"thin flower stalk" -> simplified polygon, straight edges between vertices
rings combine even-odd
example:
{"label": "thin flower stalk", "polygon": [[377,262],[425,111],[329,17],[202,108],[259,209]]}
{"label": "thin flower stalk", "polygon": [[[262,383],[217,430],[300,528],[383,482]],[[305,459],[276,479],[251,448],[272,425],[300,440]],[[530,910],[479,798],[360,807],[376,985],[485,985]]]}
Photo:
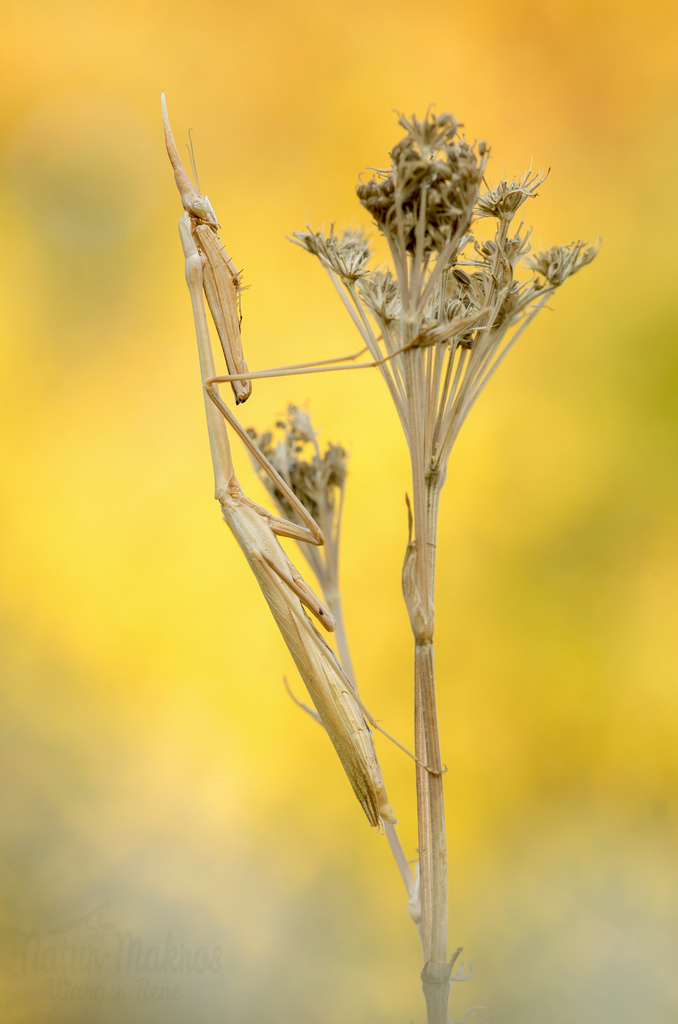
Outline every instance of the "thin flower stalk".
{"label": "thin flower stalk", "polygon": [[[318,441],[318,433],[313,427],[308,411],[289,403],[286,417],[276,421],[274,429],[259,433],[251,427],[248,434],[268,461],[311,514],[322,531],[326,543],[318,547],[299,542],[298,547],[316,576],[326,603],[335,620],[335,637],[341,665],[358,698],[358,688],[346,631],[339,581],[339,543],[346,482],[348,457],[344,448],[330,443],[322,453]],[[417,904],[417,885],[394,824],[384,819],[383,827],[390,848],[410,900]],[[298,516],[288,499],[257,460],[252,459],[252,464],[282,516],[291,521],[298,521]],[[302,704],[303,708],[322,724],[314,711]]]}

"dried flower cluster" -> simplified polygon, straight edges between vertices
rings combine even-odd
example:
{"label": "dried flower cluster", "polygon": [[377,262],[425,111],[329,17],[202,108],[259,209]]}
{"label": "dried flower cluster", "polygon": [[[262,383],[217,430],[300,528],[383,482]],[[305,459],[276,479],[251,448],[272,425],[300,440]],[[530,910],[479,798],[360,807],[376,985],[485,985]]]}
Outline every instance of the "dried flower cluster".
{"label": "dried flower cluster", "polygon": [[[530,257],[530,233],[521,223],[513,230],[513,219],[526,200],[535,196],[546,175],[530,172],[492,188],[481,187],[489,151],[484,142],[472,147],[459,134],[459,124],[450,114],[430,115],[399,120],[407,135],[391,150],[391,167],[357,187],[357,195],[387,240],[395,271],[373,266],[369,241],[363,232],[354,229],[342,233],[296,232],[294,240],[319,258],[338,289],[366,345],[379,366],[392,394],[409,443],[426,459],[429,474],[442,472],[463,420],[511,344],[557,286],[593,259],[598,249],[577,241]],[[491,217],[497,220],[494,238],[482,239],[475,222]],[[420,443],[414,439],[420,432],[413,418],[425,421]],[[520,264],[531,273],[520,279]],[[419,349],[419,360],[411,359],[414,350]]]}
{"label": "dried flower cluster", "polygon": [[[259,434],[251,427],[247,432],[268,460],[311,514],[323,533],[324,545],[320,547],[300,542],[299,548],[318,579],[325,600],[336,621],[336,637],[344,670],[354,682],[353,670],[345,634],[338,579],[340,530],[347,470],[348,455],[341,446],[330,444],[321,452],[309,413],[293,404],[289,404],[286,418],[275,422],[275,431],[266,431]],[[298,517],[288,500],[256,461],[251,460],[255,470],[273,499],[282,517],[297,523]]]}
{"label": "dried flower cluster", "polygon": [[[339,518],[346,475],[346,453],[342,447],[330,444],[322,455],[317,442],[317,433],[313,428],[308,412],[290,403],[287,410],[287,419],[276,421],[275,428],[283,434],[276,442],[272,430],[258,435],[253,429],[248,432],[262,452],[285,480],[317,522],[333,523]],[[259,467],[260,475],[284,516],[294,521],[295,513],[287,500],[275,486],[271,480]],[[334,528],[328,532],[334,534]]]}
{"label": "dried flower cluster", "polygon": [[392,168],[366,183],[358,184],[357,191],[359,199],[391,242],[412,255],[444,254],[467,227],[483,171],[485,146],[479,147],[480,160],[470,145],[458,135],[458,123],[449,113],[420,122],[414,117],[409,121],[401,117],[400,124],[407,129],[407,135],[391,150]]}

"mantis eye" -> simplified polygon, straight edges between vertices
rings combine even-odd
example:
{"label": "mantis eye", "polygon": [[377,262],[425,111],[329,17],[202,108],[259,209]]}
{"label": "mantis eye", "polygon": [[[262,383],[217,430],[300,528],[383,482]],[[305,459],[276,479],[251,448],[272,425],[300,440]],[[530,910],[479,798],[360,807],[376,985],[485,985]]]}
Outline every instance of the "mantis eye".
{"label": "mantis eye", "polygon": [[190,213],[201,221],[215,228],[219,227],[214,210],[213,210],[209,201],[206,197],[200,197],[191,202],[190,207]]}

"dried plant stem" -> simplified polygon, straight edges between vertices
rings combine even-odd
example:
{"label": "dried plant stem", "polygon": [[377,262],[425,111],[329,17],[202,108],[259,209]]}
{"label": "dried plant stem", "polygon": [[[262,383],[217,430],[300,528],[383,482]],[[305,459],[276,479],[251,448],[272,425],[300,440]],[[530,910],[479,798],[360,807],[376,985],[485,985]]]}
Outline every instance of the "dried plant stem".
{"label": "dried plant stem", "polygon": [[408,901],[417,901],[418,907],[418,895],[417,884],[394,824],[386,822],[384,824],[384,832],[394,859],[406,889],[408,896]]}
{"label": "dried plant stem", "polygon": [[335,629],[334,636],[340,661],[345,673],[351,681],[355,683],[356,676],[353,667],[344,619],[342,602],[338,586],[323,587],[323,595],[327,604],[335,619]]}
{"label": "dried plant stem", "polygon": [[405,559],[403,586],[415,643],[414,674],[414,708],[417,804],[421,913],[420,930],[424,959],[422,982],[429,1024],[446,1024],[451,966],[447,961],[448,901],[447,896],[447,853],[442,765],[437,717],[434,666],[434,639],[435,611],[434,596],[437,523],[440,488],[439,473],[430,474],[426,448],[424,409],[418,409],[417,396],[425,394],[423,350],[414,348],[404,354],[404,376],[411,414],[409,434],[413,495],[411,516],[413,532]]}
{"label": "dried plant stem", "polygon": [[[448,902],[447,897],[447,852],[442,767],[437,718],[434,668],[433,613],[424,621],[422,630],[415,635],[415,668],[414,675],[415,697],[415,756],[426,768],[417,765],[416,777],[420,878],[421,918],[420,931],[424,957],[422,980],[427,1006],[429,1024],[446,1024],[450,966],[447,961]],[[415,535],[427,538],[421,546],[415,539],[415,577],[433,609],[433,572],[420,572],[436,542],[427,530],[418,533],[415,517]],[[419,557],[419,548],[423,548],[423,556]]]}

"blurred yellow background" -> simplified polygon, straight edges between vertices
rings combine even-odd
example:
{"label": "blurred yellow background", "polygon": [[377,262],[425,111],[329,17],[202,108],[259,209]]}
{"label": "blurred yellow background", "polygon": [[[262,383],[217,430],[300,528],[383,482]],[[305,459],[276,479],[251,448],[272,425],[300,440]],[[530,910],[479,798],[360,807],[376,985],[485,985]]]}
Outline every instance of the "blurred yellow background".
{"label": "blurred yellow background", "polygon": [[[512,1022],[662,1024],[678,1016],[677,782],[678,774],[675,265],[677,140],[674,4],[516,2],[512,3],[206,2],[4,0],[1,32],[2,270],[0,274],[1,820],[2,864],[0,1018],[9,1024],[119,1022],[402,1022],[423,1020],[418,943],[385,841],[370,830],[326,739],[284,694],[292,662],[214,502],[191,315],[176,225],[181,210],[162,142],[159,95],[165,89],[177,142],[192,128],[201,181],[222,222],[224,242],[246,278],[243,331],[249,365],[260,368],[355,351],[357,338],[320,266],[285,238],[298,228],[367,223],[353,192],[360,172],[381,165],[400,134],[393,111],[452,110],[469,136],[490,141],[490,182],[533,166],[553,169],[537,201],[523,208],[539,245],[603,237],[599,259],[565,286],[520,342],[470,417],[452,458],[442,509],[438,575],[437,662],[450,843],[450,944],[475,966],[473,979],[452,989],[454,1015],[482,1005]],[[389,731],[411,743],[411,644],[398,581],[406,537],[404,444],[380,378],[368,373],[262,382],[240,418],[263,429],[292,401],[309,404],[322,436],[352,449],[341,566],[349,633],[364,700]],[[377,741],[408,857],[416,856],[412,766],[397,750]],[[243,451],[234,454],[245,489],[261,498]],[[179,946],[187,958],[183,974],[166,957]],[[136,959],[121,959],[121,942],[135,943]]]}

